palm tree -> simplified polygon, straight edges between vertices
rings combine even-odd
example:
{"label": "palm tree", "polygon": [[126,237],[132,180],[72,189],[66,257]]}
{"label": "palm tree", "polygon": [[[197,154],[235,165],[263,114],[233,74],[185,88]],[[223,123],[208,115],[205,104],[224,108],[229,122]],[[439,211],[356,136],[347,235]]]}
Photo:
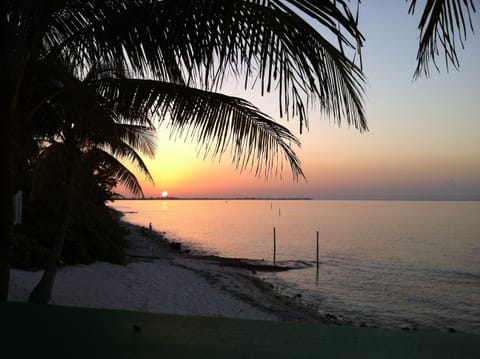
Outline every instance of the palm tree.
{"label": "palm tree", "polygon": [[42,278],[30,295],[30,301],[37,303],[48,303],[53,288],[57,264],[61,256],[66,235],[71,217],[73,199],[83,173],[106,168],[113,179],[123,184],[135,194],[144,196],[136,177],[116,158],[122,158],[130,161],[146,175],[148,179],[153,180],[137,150],[148,156],[154,155],[153,129],[148,120],[142,120],[147,126],[138,124],[138,119],[129,111],[130,107],[99,95],[92,84],[97,76],[95,69],[90,70],[83,81],[76,78],[70,69],[61,63],[55,61],[53,71],[40,72],[36,77],[36,93],[32,94],[32,99],[42,98],[41,94],[49,98],[32,117],[32,123],[36,125],[37,133],[36,139],[40,144],[42,149],[36,168],[32,193],[34,197],[43,188],[45,180],[51,181],[51,172],[57,177],[57,192],[61,194],[59,215],[51,252]]}
{"label": "palm tree", "polygon": [[[55,178],[53,183],[60,182],[56,190],[60,197],[57,225],[49,258],[45,264],[45,269],[41,279],[30,295],[30,302],[39,303],[48,303],[50,299],[56,274],[57,266],[62,254],[64,244],[72,214],[74,199],[81,195],[85,196],[89,193],[78,192],[84,190],[79,181],[101,170],[107,172],[109,179],[124,185],[137,195],[143,195],[141,188],[134,174],[129,171],[123,164],[100,146],[91,144],[76,149],[68,137],[63,141],[57,141],[45,147],[38,162],[35,177],[39,178],[36,185],[43,189],[42,183],[51,178],[52,173],[59,177]],[[137,152],[126,143],[121,150],[130,153],[133,157],[138,157]],[[38,187],[32,189],[32,195],[36,194]]]}
{"label": "palm tree", "polygon": [[[41,63],[53,59],[68,60],[80,76],[89,68],[105,64],[121,73],[132,72],[134,77],[153,78],[171,87],[170,96],[155,98],[157,110],[184,116],[188,120],[174,119],[177,129],[188,129],[191,123],[188,119],[208,120],[198,108],[199,102],[188,102],[180,95],[196,88],[211,91],[219,90],[227,74],[243,79],[245,86],[259,87],[262,94],[276,88],[279,95],[280,116],[298,117],[301,129],[308,124],[307,105],[315,104],[339,123],[344,121],[362,130],[367,130],[362,99],[364,79],[361,70],[350,58],[348,48],[352,53],[360,48],[363,39],[346,0],[314,2],[307,0],[130,0],[97,2],[76,0],[5,1],[1,2],[3,45],[1,73],[5,95],[1,97],[0,132],[0,151],[5,155],[0,178],[1,203],[0,232],[0,300],[5,300],[7,295],[12,223],[13,157],[17,124],[31,116],[29,105],[33,74]],[[227,149],[222,141],[217,146],[209,147],[211,139],[218,140],[245,122],[231,120],[236,116],[245,116],[244,111],[237,111],[238,106],[224,106],[226,101],[251,111],[258,117],[259,111],[250,104],[218,95],[207,113],[220,121],[228,117],[230,130],[220,130],[225,124],[212,121],[195,127],[195,135],[217,154]],[[254,146],[263,156],[238,162],[238,166],[268,158],[267,173],[274,169],[272,162],[276,155],[272,150],[275,146],[264,146],[264,139],[251,136],[248,128],[242,128],[239,145],[233,144],[238,155]],[[459,12],[465,11],[460,0],[432,1],[455,5]],[[288,143],[290,134],[279,132],[278,136]],[[195,92],[202,100],[210,95],[205,92]],[[432,15],[432,23],[439,23],[438,13]],[[216,106],[222,106],[221,116],[216,116]],[[420,57],[418,62],[424,64],[430,58]],[[425,32],[427,44],[431,33]],[[462,15],[460,24],[466,21]]]}

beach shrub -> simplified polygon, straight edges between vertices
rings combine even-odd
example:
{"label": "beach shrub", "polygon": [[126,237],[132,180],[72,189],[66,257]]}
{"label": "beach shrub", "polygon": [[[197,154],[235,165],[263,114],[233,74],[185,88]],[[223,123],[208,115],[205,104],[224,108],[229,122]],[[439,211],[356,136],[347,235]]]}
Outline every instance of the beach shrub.
{"label": "beach shrub", "polygon": [[[111,212],[109,208],[88,203],[77,206],[72,214],[72,219],[69,225],[62,254],[62,263],[66,265],[81,264],[87,264],[97,261],[105,261],[120,264],[127,264],[127,257],[125,252],[126,244],[124,237],[128,232],[120,225],[118,216]],[[23,217],[23,223],[16,226],[13,248],[13,267],[28,270],[38,270],[43,268],[50,253],[54,237],[58,224],[58,208],[46,208],[38,209],[26,208]]]}
{"label": "beach shrub", "polygon": [[38,238],[32,237],[22,233],[16,233],[14,238],[13,253],[13,267],[26,270],[41,270],[48,257],[50,250],[42,244]]}
{"label": "beach shrub", "polygon": [[87,204],[73,216],[77,219],[70,224],[66,239],[63,256],[68,264],[85,263],[90,263],[94,261],[106,261],[118,264],[127,264],[127,259],[125,251],[126,244],[124,237],[128,232],[120,226],[119,221],[105,206],[96,206],[91,204]]}
{"label": "beach shrub", "polygon": [[53,239],[54,231],[56,227],[56,219],[59,211],[54,208],[48,207],[40,209],[34,209],[26,207],[23,213],[23,219],[22,224],[15,225],[12,259],[12,267],[29,270],[38,270],[42,268],[48,257]]}

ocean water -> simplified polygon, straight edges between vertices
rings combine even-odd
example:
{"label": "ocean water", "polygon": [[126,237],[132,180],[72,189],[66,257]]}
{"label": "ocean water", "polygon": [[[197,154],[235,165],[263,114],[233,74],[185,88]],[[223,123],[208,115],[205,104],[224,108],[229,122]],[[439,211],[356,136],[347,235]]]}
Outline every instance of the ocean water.
{"label": "ocean water", "polygon": [[[180,241],[191,249],[229,257],[258,259],[271,262],[273,258],[273,227],[276,234],[276,260],[278,264],[292,265],[300,268],[284,272],[259,274],[285,294],[294,296],[299,293],[302,301],[316,307],[319,311],[336,315],[360,325],[399,328],[432,328],[444,330],[450,328],[469,333],[480,333],[480,202],[401,201],[229,200],[121,200],[113,202],[112,207],[125,213],[125,221],[145,226],[151,222],[154,229],[165,232],[169,238]],[[316,265],[316,245],[317,231],[319,240],[319,266]]]}

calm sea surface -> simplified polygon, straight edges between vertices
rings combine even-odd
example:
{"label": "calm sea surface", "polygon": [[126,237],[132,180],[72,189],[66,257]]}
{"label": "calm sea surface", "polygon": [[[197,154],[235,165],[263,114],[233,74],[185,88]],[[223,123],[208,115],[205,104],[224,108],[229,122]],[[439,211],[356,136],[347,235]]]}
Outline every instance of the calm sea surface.
{"label": "calm sea surface", "polygon": [[[275,226],[277,242],[277,262],[302,267],[288,272],[261,275],[285,294],[294,295],[301,293],[303,301],[317,307],[320,311],[334,314],[357,323],[390,327],[430,328],[445,329],[451,327],[464,332],[480,333],[480,202],[375,201],[203,200],[118,200],[111,206],[126,213],[125,220],[135,224],[146,226],[151,222],[155,230],[166,232],[169,238],[179,240],[191,249],[231,257],[262,259],[271,262],[273,257],[273,230]],[[318,269],[315,263],[317,230],[319,234],[320,261]]]}

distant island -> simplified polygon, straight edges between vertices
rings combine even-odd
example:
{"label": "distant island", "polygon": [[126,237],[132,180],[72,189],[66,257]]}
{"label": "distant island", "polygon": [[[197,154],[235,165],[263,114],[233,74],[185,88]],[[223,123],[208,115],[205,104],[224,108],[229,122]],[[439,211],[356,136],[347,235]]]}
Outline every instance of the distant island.
{"label": "distant island", "polygon": [[152,197],[136,198],[119,196],[115,196],[112,200],[222,200],[226,201],[235,200],[269,200],[273,201],[284,200],[312,200],[312,197],[169,197]]}

